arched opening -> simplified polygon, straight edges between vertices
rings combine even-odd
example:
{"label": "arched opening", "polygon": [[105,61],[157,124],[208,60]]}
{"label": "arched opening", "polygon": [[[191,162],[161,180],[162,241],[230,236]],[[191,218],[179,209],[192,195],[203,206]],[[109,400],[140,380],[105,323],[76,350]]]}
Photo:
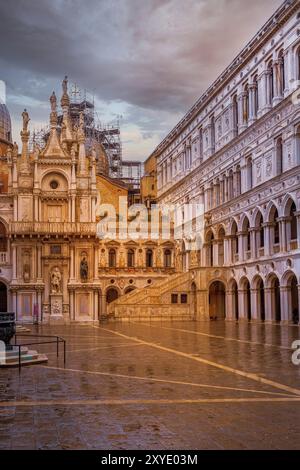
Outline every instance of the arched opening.
{"label": "arched opening", "polygon": [[219,266],[223,266],[224,264],[224,245],[225,235],[225,231],[223,227],[221,227],[220,231],[219,229],[218,240],[218,264]]}
{"label": "arched opening", "polygon": [[261,257],[264,256],[264,248],[265,244],[264,233],[264,224],[263,217],[261,213],[262,212],[258,212],[255,222],[256,233],[256,237],[257,253],[257,257]]}
{"label": "arched opening", "polygon": [[193,282],[191,286],[191,314],[192,314],[194,319],[196,319],[197,315],[197,288],[195,283]]}
{"label": "arched opening", "polygon": [[234,189],[233,174],[233,170],[231,170],[229,171],[228,184],[228,199],[229,201],[234,198]]}
{"label": "arched opening", "polygon": [[109,288],[106,293],[106,300],[107,304],[109,304],[118,299],[119,295],[118,290],[115,288]]}
{"label": "arched opening", "polygon": [[171,268],[172,262],[172,253],[170,249],[166,249],[164,252],[164,267],[167,268]]}
{"label": "arched opening", "polygon": [[231,241],[232,259],[232,263],[238,262],[239,258],[238,249],[238,235],[237,237],[238,228],[236,222],[234,221],[232,225],[231,234]]}
{"label": "arched opening", "polygon": [[6,229],[3,223],[1,221],[0,223],[0,252],[5,253],[7,252],[7,236]]}
{"label": "arched opening", "polygon": [[285,71],[285,61],[284,52],[285,51],[281,50],[278,56],[279,76],[279,89],[280,97],[283,97],[285,89],[286,82]]}
{"label": "arched opening", "polygon": [[286,209],[287,217],[288,215],[286,230],[287,228],[287,241],[289,245],[289,249],[294,250],[298,248],[298,226],[296,214],[297,211],[295,203],[292,199],[288,201]]}
{"label": "arched opening", "polygon": [[299,46],[296,52],[296,72],[297,80],[300,81],[300,48]]}
{"label": "arched opening", "polygon": [[235,193],[236,197],[240,196],[241,194],[241,169],[239,165],[238,165],[236,169],[236,182]]}
{"label": "arched opening", "polygon": [[238,103],[238,100],[237,95],[234,95],[233,100],[233,126],[235,135],[237,135],[238,134],[239,122]]}
{"label": "arched opening", "polygon": [[135,254],[133,249],[129,249],[127,252],[127,267],[129,268],[133,268],[135,264],[134,257],[135,259]]}
{"label": "arched opening", "polygon": [[116,266],[116,250],[114,249],[110,249],[109,252],[109,267],[111,268],[115,268]]}
{"label": "arched opening", "polygon": [[299,310],[298,289],[298,283],[297,279],[295,275],[294,275],[290,278],[289,285],[289,297],[290,310],[289,321],[290,321],[295,324],[299,324]]}
{"label": "arched opening", "polygon": [[207,235],[206,236],[206,266],[209,267],[213,267],[214,265],[214,236],[212,231],[209,231]]}
{"label": "arched opening", "polygon": [[137,289],[133,286],[131,286],[127,287],[124,291],[125,296],[127,294],[128,294],[133,291]]}
{"label": "arched opening", "polygon": [[243,111],[243,120],[245,125],[247,125],[249,120],[249,106],[250,102],[249,97],[249,87],[247,83],[244,89],[244,99],[243,104],[244,102]]}
{"label": "arched opening", "polygon": [[276,174],[278,175],[282,174],[283,170],[283,141],[281,137],[279,137],[276,141]]}
{"label": "arched opening", "polygon": [[146,252],[146,267],[148,268],[152,268],[153,266],[153,250],[149,249]]}
{"label": "arched opening", "polygon": [[245,218],[243,222],[242,228],[244,243],[244,251],[246,256],[246,260],[249,260],[251,257],[251,240],[250,225],[248,217],[245,217]]}
{"label": "arched opening", "polygon": [[254,78],[253,82],[254,88],[254,115],[256,118],[258,113],[259,107],[259,101],[258,84],[258,77],[257,74]]}
{"label": "arched opening", "polygon": [[278,212],[277,207],[273,206],[270,212],[270,216],[269,219],[271,224],[270,231],[270,241],[271,251],[273,248],[273,253],[278,253],[280,250],[280,234],[278,218]]}
{"label": "arched opening", "polygon": [[266,316],[265,313],[265,297],[264,284],[262,279],[260,278],[258,281],[257,285],[258,303],[257,308],[258,306],[258,315],[261,321],[265,321]]}
{"label": "arched opening", "polygon": [[273,61],[270,61],[268,65],[268,79],[269,97],[268,95],[269,102],[272,106],[273,103],[274,93],[274,74],[273,65]]}
{"label": "arched opening", "polygon": [[281,304],[280,287],[280,283],[278,277],[274,274],[272,274],[271,277],[268,282],[269,287],[270,297],[268,306],[269,310],[268,317],[274,321],[278,323],[280,323],[282,319],[281,312]]}
{"label": "arched opening", "polygon": [[237,320],[239,320],[239,307],[238,288],[237,283],[233,278],[232,281],[231,280],[229,290],[231,297],[230,307],[231,309],[231,318]]}
{"label": "arched opening", "polygon": [[0,282],[0,312],[7,312],[7,286],[2,282]]}
{"label": "arched opening", "polygon": [[225,287],[223,283],[219,281],[214,281],[211,285],[209,289],[209,313],[210,319],[225,319],[226,317],[225,298],[226,294]]}

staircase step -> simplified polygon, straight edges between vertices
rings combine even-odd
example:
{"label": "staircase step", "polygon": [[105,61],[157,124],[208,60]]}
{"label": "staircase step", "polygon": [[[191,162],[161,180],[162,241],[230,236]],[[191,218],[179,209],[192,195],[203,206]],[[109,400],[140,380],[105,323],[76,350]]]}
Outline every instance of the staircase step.
{"label": "staircase step", "polygon": [[[21,365],[30,365],[37,364],[45,362],[48,362],[48,357],[44,354],[40,354],[39,355],[37,351],[27,351],[29,352],[24,355],[22,355],[21,360]],[[16,367],[19,366],[19,359],[18,355],[17,355],[6,358],[6,362],[7,363],[3,364],[0,363],[0,368]]]}

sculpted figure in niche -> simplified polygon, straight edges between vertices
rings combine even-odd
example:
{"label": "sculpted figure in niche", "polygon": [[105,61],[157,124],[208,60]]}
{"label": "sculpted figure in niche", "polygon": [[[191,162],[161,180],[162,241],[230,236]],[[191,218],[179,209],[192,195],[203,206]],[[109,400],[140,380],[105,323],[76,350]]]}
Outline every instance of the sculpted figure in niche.
{"label": "sculpted figure in niche", "polygon": [[51,276],[51,287],[52,293],[60,293],[61,291],[61,281],[62,277],[59,269],[57,267],[52,271]]}
{"label": "sculpted figure in niche", "polygon": [[83,281],[86,281],[88,278],[88,263],[86,257],[84,256],[81,261],[80,266],[80,276]]}

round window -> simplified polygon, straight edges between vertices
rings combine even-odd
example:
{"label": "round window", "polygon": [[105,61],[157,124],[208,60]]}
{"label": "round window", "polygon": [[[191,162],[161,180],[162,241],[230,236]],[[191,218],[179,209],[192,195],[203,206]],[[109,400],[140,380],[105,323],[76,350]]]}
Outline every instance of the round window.
{"label": "round window", "polygon": [[54,190],[58,188],[59,185],[57,181],[56,180],[52,180],[50,183],[50,187]]}

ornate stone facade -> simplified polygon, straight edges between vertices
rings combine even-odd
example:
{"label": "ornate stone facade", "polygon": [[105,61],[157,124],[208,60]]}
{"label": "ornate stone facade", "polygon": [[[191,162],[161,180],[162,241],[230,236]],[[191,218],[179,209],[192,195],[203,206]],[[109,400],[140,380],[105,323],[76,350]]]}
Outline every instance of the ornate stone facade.
{"label": "ornate stone facade", "polygon": [[242,319],[299,323],[300,285],[300,120],[299,92],[300,80],[300,19],[299,1],[286,1],[234,61],[199,100],[159,146],[151,156],[157,163],[158,200],[161,204],[190,202],[204,205],[205,217],[205,230],[202,236],[203,246],[199,253],[192,253],[183,241],[181,249],[181,267],[189,280],[189,301],[191,312],[196,318],[225,317],[231,320]]}
{"label": "ornate stone facade", "polygon": [[97,237],[97,227],[99,220],[97,213],[98,202],[112,204],[118,213],[119,196],[127,196],[127,188],[107,176],[102,167],[98,172],[94,149],[87,153],[82,116],[77,125],[73,125],[69,117],[69,100],[66,78],[63,83],[61,105],[63,117],[62,124],[58,123],[57,102],[55,94],[51,94],[50,131],[44,148],[35,147],[32,152],[29,147],[30,133],[29,125],[30,119],[27,111],[23,111],[23,128],[21,132],[22,147],[20,155],[15,144],[12,149],[8,146],[1,163],[7,175],[7,189],[0,197],[0,311],[15,311],[18,321],[36,321],[45,322],[98,321],[100,317],[107,314],[107,304],[137,288],[142,288],[163,280],[174,271],[172,259],[165,265],[162,253],[166,250],[173,250],[172,242],[164,244],[160,241],[120,239],[102,240]]}

